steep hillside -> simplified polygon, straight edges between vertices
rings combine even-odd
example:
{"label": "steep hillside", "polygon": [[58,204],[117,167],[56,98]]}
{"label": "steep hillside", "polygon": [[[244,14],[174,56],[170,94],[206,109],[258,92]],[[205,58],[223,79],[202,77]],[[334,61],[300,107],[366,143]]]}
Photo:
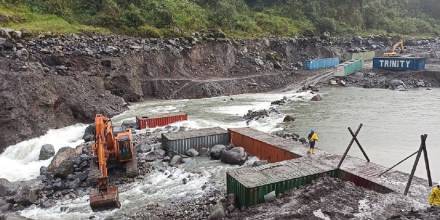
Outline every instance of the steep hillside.
{"label": "steep hillside", "polygon": [[228,36],[248,38],[266,36],[291,36],[301,34],[319,34],[323,32],[342,34],[388,33],[410,35],[435,35],[440,33],[440,4],[435,0],[177,0],[29,0],[0,0],[0,26],[12,27],[18,29],[23,28],[36,32],[44,31],[55,32],[109,32],[148,37],[159,37],[182,36],[188,35],[193,32],[211,29],[222,29]]}

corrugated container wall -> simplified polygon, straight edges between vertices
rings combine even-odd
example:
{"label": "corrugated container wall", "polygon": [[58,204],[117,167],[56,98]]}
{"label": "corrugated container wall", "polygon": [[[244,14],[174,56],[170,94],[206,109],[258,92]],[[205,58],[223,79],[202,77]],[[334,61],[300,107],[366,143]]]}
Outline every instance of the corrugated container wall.
{"label": "corrugated container wall", "polygon": [[180,112],[178,113],[172,113],[155,116],[137,117],[136,116],[136,121],[139,128],[140,129],[150,128],[159,127],[165,126],[179,121],[183,121],[188,120],[188,117],[186,113],[182,113]]}
{"label": "corrugated container wall", "polygon": [[326,58],[318,59],[308,60],[304,62],[304,68],[307,70],[316,70],[320,69],[336,67],[340,62],[340,59],[336,57],[334,58]]}
{"label": "corrugated container wall", "polygon": [[[257,157],[262,160],[266,160],[271,163],[298,158],[301,157],[293,153],[276,145],[281,143],[281,141],[277,142],[275,136],[272,144],[268,139],[272,139],[271,135],[248,128],[239,128],[237,129],[229,129],[230,136],[231,140],[231,144],[243,147],[248,153]],[[267,138],[261,138],[265,136]]]}
{"label": "corrugated container wall", "polygon": [[349,59],[347,60],[359,60],[368,61],[372,60],[375,56],[376,55],[375,51],[366,51],[368,52],[351,53],[349,55]]}
{"label": "corrugated container wall", "polygon": [[424,58],[416,57],[418,58],[408,57],[375,57],[373,60],[373,68],[376,69],[383,69],[399,71],[412,70],[425,70],[426,59]]}
{"label": "corrugated container wall", "polygon": [[313,166],[312,164],[305,164],[299,163],[295,164],[296,159],[279,163],[275,163],[261,166],[256,168],[245,168],[228,171],[226,177],[227,193],[235,195],[237,207],[247,207],[265,202],[264,196],[274,191],[277,196],[290,190],[312,183],[312,181],[320,177],[325,176],[337,177],[337,170],[322,170]]}
{"label": "corrugated container wall", "polygon": [[207,148],[209,149],[213,146],[218,144],[227,145],[229,144],[229,133],[225,130],[221,128],[208,128],[206,129],[202,129],[171,133],[162,134],[162,145],[166,151],[179,154],[184,154],[189,149],[193,148],[199,151],[203,148]]}
{"label": "corrugated container wall", "polygon": [[389,193],[393,192],[392,190],[380,184],[366,179],[347,171],[343,170],[339,169],[341,170],[338,170],[338,174],[337,177],[345,181],[349,181],[353,183],[358,186],[360,186],[381,193]]}
{"label": "corrugated container wall", "polygon": [[341,64],[336,67],[336,72],[335,70],[334,76],[347,76],[354,73],[362,70],[363,68],[363,61],[361,60],[351,60]]}

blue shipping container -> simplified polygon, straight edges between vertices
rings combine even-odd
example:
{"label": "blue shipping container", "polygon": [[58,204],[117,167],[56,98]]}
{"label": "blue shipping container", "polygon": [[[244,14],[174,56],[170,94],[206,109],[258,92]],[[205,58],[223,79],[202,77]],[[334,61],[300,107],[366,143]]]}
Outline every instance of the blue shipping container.
{"label": "blue shipping container", "polygon": [[336,57],[337,58],[326,58],[318,59],[308,60],[304,62],[304,66],[306,70],[315,70],[319,69],[336,67],[340,62],[340,59]]}
{"label": "blue shipping container", "polygon": [[424,58],[416,57],[418,58],[412,57],[377,57],[373,58],[373,68],[376,69],[398,70],[400,71],[407,70],[423,70],[425,69],[426,59]]}

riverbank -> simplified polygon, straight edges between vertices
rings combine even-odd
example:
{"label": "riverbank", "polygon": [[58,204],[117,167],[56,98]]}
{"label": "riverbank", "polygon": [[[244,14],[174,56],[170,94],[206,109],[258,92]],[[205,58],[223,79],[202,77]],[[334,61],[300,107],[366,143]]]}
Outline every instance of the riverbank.
{"label": "riverbank", "polygon": [[426,88],[424,89],[439,88],[440,86],[440,69],[436,70],[413,72],[401,72],[379,71],[372,70],[359,72],[353,74],[345,77],[335,77],[325,82],[322,82],[318,85],[323,86],[346,86],[350,87],[371,88],[387,89],[404,91],[410,89]]}

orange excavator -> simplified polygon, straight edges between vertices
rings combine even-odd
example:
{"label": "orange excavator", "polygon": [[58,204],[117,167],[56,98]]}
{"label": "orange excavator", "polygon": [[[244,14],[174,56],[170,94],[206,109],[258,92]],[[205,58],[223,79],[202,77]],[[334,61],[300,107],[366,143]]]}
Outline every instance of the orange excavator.
{"label": "orange excavator", "polygon": [[113,127],[110,119],[98,113],[95,118],[95,142],[92,147],[93,156],[94,156],[90,164],[91,168],[89,172],[89,178],[93,183],[97,185],[97,188],[91,190],[90,197],[90,206],[94,212],[107,209],[120,208],[119,196],[117,187],[109,184],[108,165],[111,163],[125,167],[126,174],[130,177],[134,177],[138,175],[136,153],[132,141],[132,134],[130,129],[124,130],[121,128]]}

